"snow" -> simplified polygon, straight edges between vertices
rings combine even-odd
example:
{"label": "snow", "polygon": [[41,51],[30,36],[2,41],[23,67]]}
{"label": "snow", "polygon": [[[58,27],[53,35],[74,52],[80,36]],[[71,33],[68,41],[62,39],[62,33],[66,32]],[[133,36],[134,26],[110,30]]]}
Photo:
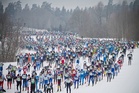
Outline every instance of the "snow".
{"label": "snow", "polygon": [[37,31],[35,32],[47,31],[46,29],[39,29],[31,28],[23,27],[22,31]]}
{"label": "snow", "polygon": [[[132,65],[130,66],[128,66],[127,61],[127,57],[125,57],[124,65],[123,66],[118,75],[118,76],[113,79],[112,80],[111,82],[107,82],[106,80],[106,76],[102,81],[98,82],[95,86],[88,86],[87,84],[79,86],[79,89],[73,89],[73,85],[72,88],[72,92],[70,93],[139,93],[139,87],[138,89],[139,83],[139,71],[138,73],[139,69],[139,61],[138,63],[139,57],[138,58],[139,53],[139,49],[135,49],[133,55]],[[16,84],[13,84],[12,89],[8,89],[7,91],[7,85],[5,81],[4,83],[4,90],[5,88],[7,92],[5,93],[14,93],[16,90]],[[4,75],[6,75],[8,71],[6,70],[5,70],[9,64],[16,65],[16,62],[7,62],[9,63],[4,63]],[[62,84],[62,91],[58,93],[61,93],[66,93],[66,89],[64,88],[64,84]],[[54,87],[54,93],[57,93],[56,90],[57,90],[57,86],[55,84]],[[82,61],[80,65],[82,66],[82,65],[84,61],[81,57],[80,61],[81,59]],[[30,52],[32,51],[22,50],[25,52]],[[22,91],[22,93],[26,93],[28,92]],[[87,60],[86,58],[85,60]]]}
{"label": "snow", "polygon": [[26,49],[22,49],[24,50],[21,50],[19,54],[22,53],[23,54],[28,53],[33,54],[31,53],[35,53],[37,52],[32,50],[30,51]]}

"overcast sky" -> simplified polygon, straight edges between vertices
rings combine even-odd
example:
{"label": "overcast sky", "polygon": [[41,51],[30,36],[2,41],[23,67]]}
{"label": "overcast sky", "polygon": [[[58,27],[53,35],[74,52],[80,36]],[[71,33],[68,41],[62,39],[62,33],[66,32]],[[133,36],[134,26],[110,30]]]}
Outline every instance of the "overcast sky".
{"label": "overcast sky", "polygon": [[[20,0],[22,3],[23,7],[28,3],[31,8],[32,4],[35,4],[33,3],[40,5],[42,4],[42,2],[46,1],[50,3],[52,3],[52,7],[57,7],[62,8],[63,6],[67,9],[71,9],[72,8],[73,9],[77,7],[78,6],[81,8],[93,6],[97,5],[98,2],[101,1],[105,4],[109,3],[108,2],[108,0]],[[7,6],[9,2],[14,2],[19,0],[1,0],[0,1],[2,1],[3,5],[6,6]],[[120,3],[124,0],[113,0],[113,3]],[[129,2],[130,1],[134,1],[132,0],[126,0]]]}

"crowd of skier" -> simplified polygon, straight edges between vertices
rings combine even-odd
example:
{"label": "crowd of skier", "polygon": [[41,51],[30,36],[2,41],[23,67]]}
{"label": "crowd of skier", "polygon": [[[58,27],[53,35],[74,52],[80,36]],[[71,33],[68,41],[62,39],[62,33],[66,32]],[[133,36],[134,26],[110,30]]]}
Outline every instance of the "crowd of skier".
{"label": "crowd of skier", "polygon": [[[128,65],[131,65],[132,60],[133,56],[132,54],[135,48],[139,47],[139,42],[127,41],[129,42],[122,42],[115,40],[108,40],[90,39],[86,39],[78,37],[77,35],[73,33],[57,32],[40,32],[34,34],[28,33],[24,33],[22,37],[23,42],[20,47],[22,49],[27,49],[30,51],[35,51],[35,53],[30,53],[28,52],[24,54],[23,53],[19,53],[16,57],[16,59],[17,65],[11,65],[10,63],[6,70],[8,70],[8,74],[4,77],[3,70],[3,65],[4,64],[0,63],[0,85],[2,90],[5,82],[6,81],[7,83],[7,89],[12,89],[14,83],[16,86],[16,90],[20,91],[18,92],[26,91],[29,93],[55,93],[54,86],[57,86],[56,91],[58,92],[63,91],[65,87],[66,89],[66,93],[71,93],[72,85],[74,89],[78,88],[83,85],[93,86],[105,78],[107,79],[107,82],[109,82],[117,76],[121,69],[124,62],[124,58],[127,57],[128,59]],[[64,84],[64,88],[62,88],[63,86]],[[128,55],[127,53],[128,50]]]}

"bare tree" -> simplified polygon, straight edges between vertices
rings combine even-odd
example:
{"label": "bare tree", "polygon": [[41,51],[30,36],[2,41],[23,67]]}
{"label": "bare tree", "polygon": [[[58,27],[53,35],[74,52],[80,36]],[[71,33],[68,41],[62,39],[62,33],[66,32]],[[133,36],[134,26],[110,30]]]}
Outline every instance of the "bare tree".
{"label": "bare tree", "polygon": [[0,25],[1,31],[0,29],[1,33],[1,38],[0,43],[1,41],[0,50],[0,61],[5,62],[14,61],[15,55],[18,49],[20,31],[19,33],[20,29],[20,27],[21,27],[18,22],[17,24],[12,23],[6,14],[3,14],[1,17],[0,21]]}

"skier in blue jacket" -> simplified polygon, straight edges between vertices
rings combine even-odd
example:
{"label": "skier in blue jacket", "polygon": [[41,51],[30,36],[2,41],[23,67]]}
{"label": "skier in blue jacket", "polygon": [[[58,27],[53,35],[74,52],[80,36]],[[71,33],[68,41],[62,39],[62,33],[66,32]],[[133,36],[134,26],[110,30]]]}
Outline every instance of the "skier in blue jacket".
{"label": "skier in blue jacket", "polygon": [[80,74],[80,86],[82,84],[83,86],[84,82],[85,76],[85,71],[84,73],[83,69],[81,69]]}
{"label": "skier in blue jacket", "polygon": [[40,70],[40,67],[41,65],[39,60],[36,61],[36,66],[37,70]]}
{"label": "skier in blue jacket", "polygon": [[23,85],[23,92],[25,87],[26,89],[27,84],[26,86],[27,82],[26,84],[27,80],[27,75],[25,71],[22,75]]}
{"label": "skier in blue jacket", "polygon": [[106,64],[107,59],[107,55],[105,54],[104,53],[103,58],[104,64]]}
{"label": "skier in blue jacket", "polygon": [[53,75],[50,73],[48,74],[49,82],[50,83],[52,83],[53,79]]}
{"label": "skier in blue jacket", "polygon": [[48,75],[45,75],[44,78],[44,86],[46,86],[48,84],[49,80]]}
{"label": "skier in blue jacket", "polygon": [[113,80],[115,76],[115,69],[114,65],[112,65],[111,69],[112,75]]}
{"label": "skier in blue jacket", "polygon": [[74,78],[74,88],[76,88],[76,85],[78,89],[79,87],[79,77],[76,73],[76,76]]}
{"label": "skier in blue jacket", "polygon": [[89,78],[88,87],[90,84],[91,81],[92,83],[92,87],[94,84],[94,74],[92,70],[90,70],[89,74]]}
{"label": "skier in blue jacket", "polygon": [[37,74],[35,77],[36,83],[35,81],[36,85],[35,83],[36,87],[36,90],[38,90],[39,78],[39,76]]}

